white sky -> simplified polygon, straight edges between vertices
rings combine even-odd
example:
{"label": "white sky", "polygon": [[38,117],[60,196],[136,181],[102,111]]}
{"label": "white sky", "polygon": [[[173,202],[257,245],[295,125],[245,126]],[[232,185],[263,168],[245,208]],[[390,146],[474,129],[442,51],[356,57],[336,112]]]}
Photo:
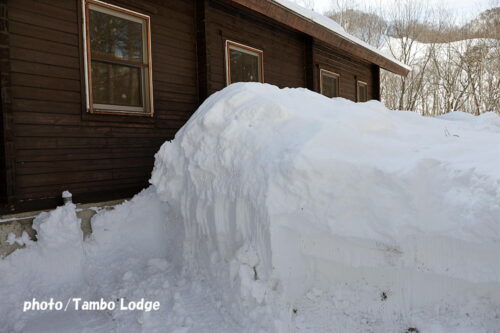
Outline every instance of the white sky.
{"label": "white sky", "polygon": [[[454,14],[458,15],[465,20],[469,20],[473,18],[482,11],[500,5],[500,0],[428,0],[427,2],[433,6],[439,6],[439,7],[450,11]],[[308,2],[314,2],[314,11],[322,13],[332,8],[332,4],[337,0],[294,0],[299,3]],[[392,5],[395,0],[353,0],[348,2],[351,4],[357,4],[360,8],[367,6],[373,7],[381,5],[383,6]],[[420,0],[413,0],[416,1]]]}

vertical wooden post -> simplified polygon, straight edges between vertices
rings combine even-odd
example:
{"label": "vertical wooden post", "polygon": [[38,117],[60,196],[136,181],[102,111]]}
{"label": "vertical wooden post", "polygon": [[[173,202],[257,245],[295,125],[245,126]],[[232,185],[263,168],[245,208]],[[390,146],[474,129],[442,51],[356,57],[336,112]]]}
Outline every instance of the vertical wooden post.
{"label": "vertical wooden post", "polygon": [[14,136],[14,125],[12,111],[11,80],[10,73],[9,29],[8,20],[8,0],[0,0],[0,116],[0,196],[0,210],[4,211],[13,209],[15,179]]}
{"label": "vertical wooden post", "polygon": [[381,100],[380,91],[380,67],[377,65],[372,65],[373,86],[373,90],[372,94],[373,94],[372,98],[379,101]]}
{"label": "vertical wooden post", "polygon": [[305,70],[306,84],[306,88],[307,88],[312,91],[316,91],[314,76],[314,68],[313,49],[314,45],[313,38],[309,36],[305,36]]}
{"label": "vertical wooden post", "polygon": [[206,32],[206,0],[196,0],[196,10],[195,14],[196,24],[196,43],[197,65],[198,101],[198,105],[201,105],[208,96],[208,72]]}

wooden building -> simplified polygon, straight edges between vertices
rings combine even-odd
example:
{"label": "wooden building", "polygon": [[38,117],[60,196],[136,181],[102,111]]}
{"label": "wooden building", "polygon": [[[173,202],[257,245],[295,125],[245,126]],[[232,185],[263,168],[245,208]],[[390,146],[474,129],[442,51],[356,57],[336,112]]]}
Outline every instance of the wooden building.
{"label": "wooden building", "polygon": [[305,87],[329,96],[340,96],[356,101],[379,98],[380,86],[379,77],[380,67],[401,75],[407,75],[408,68],[356,39],[325,24],[283,0],[111,0],[104,2],[93,0],[0,0],[0,72],[1,76],[0,159],[0,214],[51,208],[61,203],[60,193],[64,190],[72,191],[76,202],[93,202],[128,197],[147,186],[155,153],[164,141],[171,139],[208,95],[235,81],[260,81],[283,87]]}

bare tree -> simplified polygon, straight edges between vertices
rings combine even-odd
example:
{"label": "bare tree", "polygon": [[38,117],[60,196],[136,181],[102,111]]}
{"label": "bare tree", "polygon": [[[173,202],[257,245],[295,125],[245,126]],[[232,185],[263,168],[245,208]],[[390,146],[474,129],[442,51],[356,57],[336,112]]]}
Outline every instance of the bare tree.
{"label": "bare tree", "polygon": [[328,13],[328,16],[342,25],[346,31],[366,42],[376,47],[381,47],[384,42],[384,35],[389,25],[381,17],[374,13],[368,13],[361,10],[347,8],[340,11],[335,11]]}
{"label": "bare tree", "polygon": [[362,7],[355,2],[343,0],[336,0],[327,14],[344,27],[346,31],[377,47],[383,47],[397,59],[413,68],[407,77],[398,76],[386,71],[381,72],[381,95],[384,102],[390,109],[414,110],[424,115],[435,116],[449,111],[460,110],[476,114],[500,109],[500,8],[494,8],[483,12],[476,18],[465,24],[459,24],[465,20],[436,5],[432,8],[426,1],[397,0],[391,5],[386,5],[384,10],[380,7]]}

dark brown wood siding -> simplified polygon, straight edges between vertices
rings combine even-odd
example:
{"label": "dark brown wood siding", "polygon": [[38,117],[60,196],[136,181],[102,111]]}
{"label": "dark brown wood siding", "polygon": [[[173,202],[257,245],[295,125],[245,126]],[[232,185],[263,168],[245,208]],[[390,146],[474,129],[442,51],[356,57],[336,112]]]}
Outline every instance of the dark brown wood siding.
{"label": "dark brown wood siding", "polygon": [[320,78],[319,73],[320,69],[325,69],[340,74],[339,92],[340,96],[356,102],[356,80],[367,82],[367,95],[368,99],[379,99],[378,66],[364,62],[353,57],[346,55],[342,52],[320,42],[313,42],[313,49],[314,79],[314,90],[319,91]]}
{"label": "dark brown wood siding", "polygon": [[227,39],[259,49],[264,51],[264,82],[281,87],[306,87],[306,37],[300,33],[295,33],[240,9],[237,9],[219,1],[209,0],[206,13],[206,29],[208,72],[208,90],[209,94],[224,88],[226,84],[225,71],[225,40]]}
{"label": "dark brown wood siding", "polygon": [[[359,60],[298,31],[293,30],[243,6],[236,7],[227,0],[111,0],[107,2],[151,16],[154,108],[154,118],[90,114],[85,111],[85,94],[82,35],[81,0],[0,0],[0,23],[1,81],[2,95],[0,133],[3,143],[0,149],[0,184],[3,188],[0,198],[6,194],[11,205],[0,203],[0,213],[53,207],[61,202],[59,196],[63,190],[70,190],[75,196],[75,201],[84,202],[121,198],[132,195],[147,185],[153,163],[154,154],[165,140],[172,139],[177,131],[189,118],[206,96],[225,87],[225,74],[224,41],[228,39],[264,50],[264,82],[283,87],[307,87],[319,92],[319,69],[323,68],[340,74],[340,96],[356,100],[356,79],[368,82],[368,98],[379,98],[379,67]],[[8,12],[1,6],[7,2]]]}
{"label": "dark brown wood siding", "polygon": [[9,60],[8,47],[8,31],[7,8],[6,0],[0,0],[0,205],[5,205],[7,202],[7,184],[6,169],[5,146],[6,140],[4,126],[4,98],[5,94],[3,91],[6,86],[6,65]]}
{"label": "dark brown wood siding", "polygon": [[198,106],[196,66],[195,2],[190,0],[158,1],[116,0],[108,2],[151,16],[154,108],[155,114],[153,119],[147,118],[107,115],[92,115],[85,112],[85,92],[83,80],[81,21],[81,0],[8,0],[12,106],[15,147],[15,192],[16,210],[42,208],[59,203],[61,191],[70,190],[78,201],[100,200],[131,195],[147,185],[153,163],[154,154],[165,140],[172,139],[175,133],[186,121]]}
{"label": "dark brown wood siding", "polygon": [[9,205],[13,197],[14,193],[13,185],[14,181],[14,166],[13,157],[15,152],[13,138],[13,127],[12,106],[11,89],[10,62],[8,9],[7,0],[0,0],[0,207]]}

